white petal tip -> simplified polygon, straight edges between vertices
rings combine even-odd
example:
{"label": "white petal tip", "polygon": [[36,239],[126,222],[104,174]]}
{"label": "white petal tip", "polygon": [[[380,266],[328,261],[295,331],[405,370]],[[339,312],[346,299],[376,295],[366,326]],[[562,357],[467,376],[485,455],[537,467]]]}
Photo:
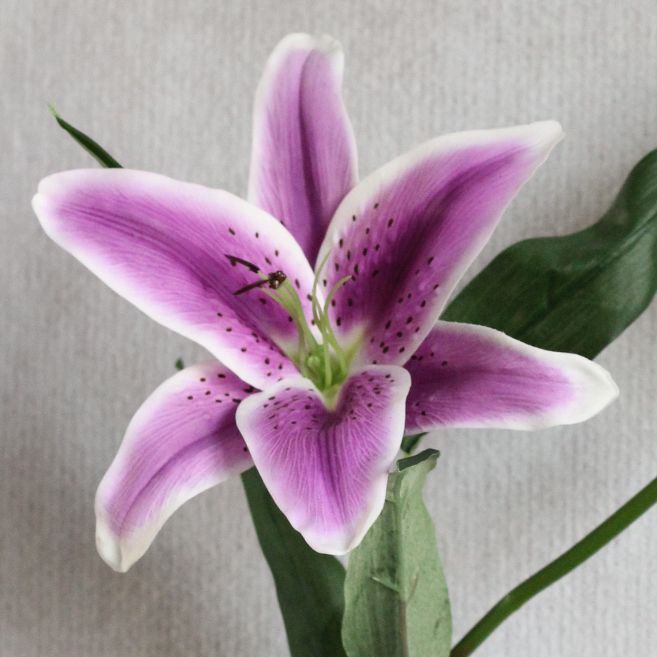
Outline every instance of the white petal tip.
{"label": "white petal tip", "polygon": [[587,421],[601,412],[619,396],[619,388],[608,371],[599,365],[583,357],[572,354],[557,354],[557,357],[561,356],[570,357],[570,374],[575,394],[571,403],[544,418],[535,428],[575,424]]}
{"label": "white petal tip", "polygon": [[620,395],[620,389],[608,371],[595,363],[591,363],[594,367],[590,377],[590,396],[592,400],[590,417],[600,412],[615,400]]}
{"label": "white petal tip", "polygon": [[382,511],[385,501],[385,494],[387,486],[387,474],[382,479],[377,491],[375,490],[369,505],[369,511],[359,524],[337,535],[329,535],[305,532],[301,532],[309,546],[316,552],[336,556],[346,555],[359,546],[363,539]]}
{"label": "white petal tip", "polygon": [[[344,556],[360,545],[366,534],[382,512],[385,502],[389,468],[382,475],[378,483],[374,488],[368,504],[368,511],[357,524],[343,529],[339,534],[323,534],[316,532],[311,532],[296,528],[304,537],[309,546],[316,552],[336,556]],[[410,374],[407,381],[410,388]]]}
{"label": "white petal tip", "polygon": [[336,537],[316,536],[307,535],[307,531],[304,537],[309,546],[316,552],[336,556],[343,556],[347,554],[360,544],[365,532],[355,537],[353,535]]}
{"label": "white petal tip", "polygon": [[121,573],[127,572],[137,559],[132,556],[132,558],[128,558],[119,538],[115,535],[103,521],[99,518],[96,525],[96,545],[99,555],[107,565],[115,571]]}
{"label": "white petal tip", "polygon": [[40,212],[42,205],[42,196],[38,191],[32,198],[31,202],[31,206],[33,210],[37,216],[40,222],[41,220]]}
{"label": "white petal tip", "polygon": [[315,551],[319,553],[341,556],[346,555],[360,544],[369,529],[382,510],[382,506],[377,503],[375,509],[371,509],[369,515],[357,527],[343,528],[339,533],[331,534],[323,534],[316,532],[301,532],[309,546]]}
{"label": "white petal tip", "polygon": [[529,124],[527,128],[530,134],[530,137],[540,152],[547,156],[552,149],[564,138],[564,132],[560,123],[554,120],[546,120]]}
{"label": "white petal tip", "polygon": [[32,208],[44,232],[52,239],[56,242],[56,229],[55,222],[50,220],[50,216],[47,197],[44,194],[40,183],[38,193],[34,195],[31,202]]}
{"label": "white petal tip", "polygon": [[284,37],[277,45],[274,52],[280,51],[301,50],[317,50],[329,54],[342,54],[342,47],[340,42],[332,36],[324,34],[292,33]]}
{"label": "white petal tip", "polygon": [[37,215],[37,217],[41,220],[40,212],[41,212],[46,204],[46,198],[44,194],[43,184],[44,180],[40,182],[37,192],[32,198],[31,204],[33,209]]}
{"label": "white petal tip", "polygon": [[558,141],[563,138],[564,132],[560,122],[553,120],[545,120],[531,123],[530,125],[547,139]]}
{"label": "white petal tip", "polygon": [[576,354],[571,354],[552,352],[552,359],[557,365],[566,366],[574,395],[570,401],[543,415],[534,417],[528,422],[522,422],[515,426],[510,425],[506,428],[529,430],[543,429],[562,425],[571,425],[581,423],[593,418],[601,412],[619,396],[619,388],[608,371],[596,363]]}

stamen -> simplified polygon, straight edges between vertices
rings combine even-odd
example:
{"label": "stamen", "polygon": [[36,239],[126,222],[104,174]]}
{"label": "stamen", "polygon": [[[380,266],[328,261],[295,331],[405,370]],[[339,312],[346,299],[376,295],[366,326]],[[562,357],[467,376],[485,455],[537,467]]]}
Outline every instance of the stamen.
{"label": "stamen", "polygon": [[233,267],[239,264],[245,267],[250,271],[260,275],[260,280],[250,283],[232,293],[237,296],[245,293],[253,289],[260,288],[266,285],[275,290],[279,288],[287,278],[284,272],[278,270],[267,275],[255,264],[234,255],[224,254]]}
{"label": "stamen", "polygon": [[[307,321],[299,294],[284,272],[279,270],[265,274],[262,269],[253,263],[236,256],[225,254],[232,266],[241,265],[259,276],[259,280],[250,283],[235,291],[233,295],[240,295],[255,289],[263,289],[264,294],[280,305],[296,325],[298,333],[298,343],[296,353],[288,353],[289,349],[283,348],[302,374],[314,382],[318,388],[332,394],[347,375],[352,353],[346,354],[337,341],[328,316],[328,309],[338,290],[350,280],[351,276],[342,277],[331,289],[323,306],[318,299],[318,290],[321,273],[331,253],[327,253],[319,265],[313,282],[312,291],[307,297],[311,302],[313,322],[322,337],[319,342],[313,334]],[[296,288],[300,288],[299,282],[295,279]]]}
{"label": "stamen", "polygon": [[225,254],[231,265],[234,266],[237,264],[244,266],[254,273],[261,273],[261,270],[254,264],[250,262],[235,256]]}
{"label": "stamen", "polygon": [[288,277],[282,271],[278,270],[278,271],[270,273],[268,279],[270,288],[275,290],[279,288],[285,281]]}
{"label": "stamen", "polygon": [[233,295],[237,296],[245,293],[251,290],[256,288],[260,288],[269,283],[268,277],[260,280],[253,283],[247,285],[233,292]]}

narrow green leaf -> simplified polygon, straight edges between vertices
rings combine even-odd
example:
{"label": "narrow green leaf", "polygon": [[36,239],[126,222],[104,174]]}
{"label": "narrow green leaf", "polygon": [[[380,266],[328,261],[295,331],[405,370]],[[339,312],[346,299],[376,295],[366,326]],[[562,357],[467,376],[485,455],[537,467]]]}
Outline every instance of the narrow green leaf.
{"label": "narrow green leaf", "polygon": [[260,544],[272,573],[289,643],[291,657],[345,657],[340,635],[344,601],[344,568],[335,557],[314,552],[307,544],[300,534],[294,530],[271,498],[256,469],[252,468],[242,475],[242,480]]}
{"label": "narrow green leaf", "polygon": [[390,475],[386,502],[382,513],[358,547],[351,553],[345,583],[346,604],[343,625],[343,640],[348,657],[448,657],[451,644],[451,615],[447,588],[438,553],[433,522],[422,500],[422,488],[427,475],[435,466],[439,454],[434,449],[398,462],[398,471]]}
{"label": "narrow green leaf", "polygon": [[443,315],[446,320],[481,324],[495,328],[532,345],[552,350],[572,352],[593,358],[637,318],[650,303],[657,289],[657,150],[649,154],[633,169],[609,211],[595,224],[584,230],[567,236],[524,240],[512,246],[500,254],[455,298]]}
{"label": "narrow green leaf", "polygon": [[49,105],[50,110],[60,127],[70,134],[77,143],[104,167],[111,168],[121,168],[120,163],[95,141],[63,119],[57,112],[53,106]]}

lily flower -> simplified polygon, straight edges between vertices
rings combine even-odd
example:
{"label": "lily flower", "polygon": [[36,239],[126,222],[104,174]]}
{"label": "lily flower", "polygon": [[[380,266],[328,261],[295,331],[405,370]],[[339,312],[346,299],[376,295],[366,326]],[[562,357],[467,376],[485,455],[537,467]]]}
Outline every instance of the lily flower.
{"label": "lily flower", "polygon": [[357,182],[355,142],[341,95],[343,57],[339,44],[330,38],[291,34],[274,49],[257,92],[248,202],[228,193],[132,169],[70,170],[43,179],[32,204],[47,234],[117,292],[155,320],[204,346],[216,359],[184,369],[164,382],[137,411],[96,496],[97,544],[100,555],[114,570],[125,571],[143,555],[168,517],[189,498],[255,465],[277,505],[314,550],[340,555],[357,546],[382,509],[388,476],[404,435],[448,427],[492,427],[533,429],[587,420],[617,396],[617,388],[606,370],[581,356],[540,350],[485,327],[439,321],[440,314],[459,279],[490,237],[505,207],[563,136],[559,123],[548,121],[504,129],[449,134],[420,145]]}

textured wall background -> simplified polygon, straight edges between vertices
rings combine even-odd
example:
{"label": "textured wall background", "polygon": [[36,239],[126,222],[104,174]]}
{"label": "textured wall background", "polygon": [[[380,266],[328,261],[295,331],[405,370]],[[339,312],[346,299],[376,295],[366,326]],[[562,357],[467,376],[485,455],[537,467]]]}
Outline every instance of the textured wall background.
{"label": "textured wall background", "polygon": [[[146,557],[127,576],[112,573],[95,554],[92,503],[96,485],[113,456],[127,421],[145,396],[171,372],[178,355],[193,363],[203,354],[191,344],[156,325],[111,292],[43,235],[28,205],[39,179],[51,171],[91,165],[91,160],[53,123],[45,104],[52,101],[66,118],[96,137],[126,164],[243,193],[246,187],[252,94],[269,51],[286,32],[303,30],[328,32],[343,41],[347,58],[345,97],[357,133],[363,174],[420,141],[444,132],[556,118],[562,121],[568,137],[517,200],[475,268],[480,268],[505,245],[527,236],[561,234],[586,226],[606,209],[631,165],[657,144],[657,7],[653,0],[611,1],[343,1],[303,3],[299,0],[109,1],[2,0],[0,121],[1,255],[2,427],[0,473],[0,657],[165,657],[196,656],[283,657],[286,643],[268,571],[260,555],[239,482],[231,482],[189,503],[170,521]],[[568,546],[655,475],[657,463],[655,345],[657,305],[600,357],[622,388],[621,400],[587,425],[533,434],[452,431],[435,435],[430,442],[444,453],[426,494],[436,520],[453,600],[456,639],[507,589]],[[653,657],[657,652],[656,510],[591,562],[518,613],[477,653],[483,657]]]}

